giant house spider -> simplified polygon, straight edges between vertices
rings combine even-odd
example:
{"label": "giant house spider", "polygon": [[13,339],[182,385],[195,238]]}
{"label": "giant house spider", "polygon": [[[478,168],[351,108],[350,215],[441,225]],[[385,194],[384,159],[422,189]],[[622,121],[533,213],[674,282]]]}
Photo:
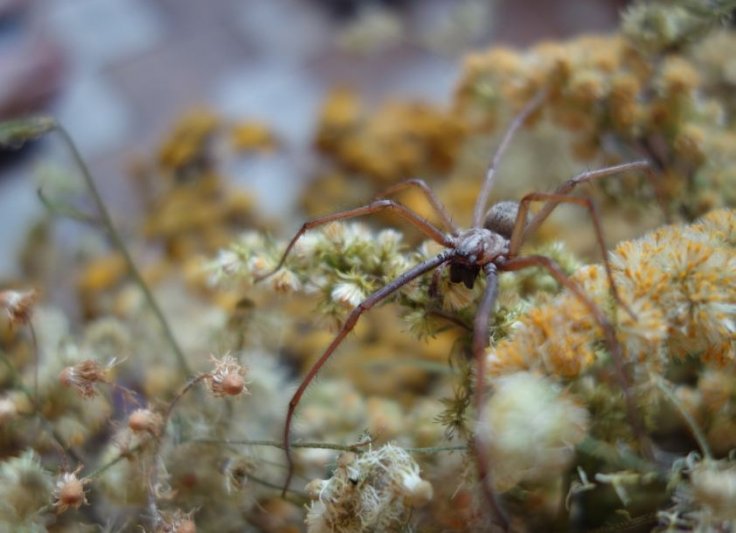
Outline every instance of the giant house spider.
{"label": "giant house spider", "polygon": [[[600,221],[591,198],[570,195],[577,185],[628,171],[643,171],[651,178],[650,164],[644,160],[631,162],[584,172],[564,182],[552,193],[535,192],[525,195],[520,202],[501,201],[486,209],[495,178],[495,169],[515,134],[529,117],[545,101],[546,91],[539,91],[523,108],[508,126],[486,172],[484,182],[474,207],[472,226],[468,229],[461,229],[454,223],[442,203],[422,179],[412,179],[395,184],[367,205],[319,217],[304,223],[289,243],[275,268],[255,280],[260,282],[280,269],[297,241],[306,231],[331,222],[354,218],[382,211],[392,211],[414,226],[426,236],[446,248],[437,255],[418,264],[368,296],[351,311],[335,337],[318,360],[311,367],[290,400],[283,430],[283,441],[288,467],[284,490],[288,489],[294,469],[290,448],[290,431],[293,417],[303,395],[322,367],[352,329],[362,314],[413,280],[435,269],[436,278],[441,269],[449,266],[450,281],[472,288],[480,273],[485,277],[486,285],[473,322],[472,350],[475,364],[474,403],[477,421],[484,405],[485,391],[485,352],[490,336],[490,318],[497,298],[499,273],[541,266],[582,303],[602,330],[626,402],[629,418],[635,433],[643,440],[643,434],[630,391],[630,382],[613,326],[602,311],[552,259],[541,255],[519,256],[520,248],[525,241],[561,203],[577,204],[587,209],[593,222],[597,243],[601,250],[612,297],[627,313],[632,314],[619,297],[607,257]],[[509,527],[508,517],[492,487],[491,475],[481,432],[476,429],[471,445],[483,494],[493,513],[495,519],[505,530]],[[442,230],[400,203],[386,197],[413,186],[421,191],[442,223]],[[529,207],[532,202],[543,202],[542,208],[535,214],[529,217]]]}

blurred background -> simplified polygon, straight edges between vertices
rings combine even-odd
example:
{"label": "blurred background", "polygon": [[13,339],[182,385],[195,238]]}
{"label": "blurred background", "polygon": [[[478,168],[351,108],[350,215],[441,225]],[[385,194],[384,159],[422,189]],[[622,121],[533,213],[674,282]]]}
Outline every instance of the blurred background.
{"label": "blurred background", "polygon": [[[313,163],[312,138],[319,111],[329,89],[347,85],[370,104],[390,98],[411,98],[438,104],[449,102],[464,52],[494,44],[522,46],[541,40],[614,29],[624,0],[528,0],[524,2],[497,0],[188,0],[0,0],[0,120],[41,112],[53,114],[70,130],[114,212],[135,213],[136,205],[128,176],[136,156],[151,153],[179,115],[202,105],[232,119],[255,120],[268,124],[279,138],[280,150],[251,157],[246,167],[234,167],[229,174],[254,194],[262,212],[284,218],[295,212],[295,202]],[[29,224],[43,209],[35,194],[39,150],[62,150],[46,139],[16,152],[0,152],[0,279],[22,275],[15,259]]]}

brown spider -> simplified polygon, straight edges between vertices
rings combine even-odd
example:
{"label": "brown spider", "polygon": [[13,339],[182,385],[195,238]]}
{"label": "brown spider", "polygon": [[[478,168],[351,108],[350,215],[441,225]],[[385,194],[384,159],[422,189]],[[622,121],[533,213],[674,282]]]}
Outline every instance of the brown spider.
{"label": "brown spider", "polygon": [[[535,266],[544,268],[563,286],[572,292],[585,306],[603,331],[626,401],[632,425],[636,433],[641,434],[629,390],[629,382],[613,327],[601,310],[552,259],[541,255],[518,256],[522,244],[543,222],[560,203],[571,203],[583,206],[588,210],[593,222],[598,245],[601,250],[611,291],[614,298],[628,313],[632,314],[619,297],[607,258],[601,226],[593,202],[588,198],[569,195],[578,184],[615,174],[635,170],[645,171],[651,177],[649,163],[642,160],[585,172],[563,183],[552,193],[529,193],[518,202],[503,201],[486,208],[499,161],[516,132],[545,99],[546,91],[540,91],[511,122],[486,172],[485,180],[474,207],[472,228],[460,229],[452,221],[445,207],[422,179],[412,179],[398,183],[367,205],[316,218],[303,224],[291,240],[275,268],[255,281],[260,281],[275,273],[283,264],[298,239],[308,230],[327,223],[367,215],[384,210],[393,211],[447,250],[411,268],[367,297],[352,310],[334,339],[310,369],[290,400],[283,432],[283,445],[288,465],[288,472],[284,487],[284,494],[290,483],[294,466],[290,451],[290,429],[294,413],[305,391],[325,363],[355,325],[362,314],[411,281],[430,271],[448,266],[451,283],[463,283],[471,289],[481,272],[485,275],[486,286],[474,319],[472,347],[475,363],[475,399],[476,417],[481,413],[484,399],[485,352],[490,336],[490,317],[498,294],[498,276],[500,272],[515,271]],[[508,528],[508,520],[492,488],[488,462],[477,432],[472,443],[481,486],[485,497],[502,527]],[[416,187],[424,194],[447,231],[443,231],[402,204],[385,197],[409,187]],[[530,202],[545,202],[539,212],[528,218]]]}

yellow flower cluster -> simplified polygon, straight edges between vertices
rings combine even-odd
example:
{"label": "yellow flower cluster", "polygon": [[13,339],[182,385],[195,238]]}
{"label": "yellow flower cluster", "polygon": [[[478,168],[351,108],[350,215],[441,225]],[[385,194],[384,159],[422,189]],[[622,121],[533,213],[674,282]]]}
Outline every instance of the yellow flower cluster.
{"label": "yellow flower cluster", "polygon": [[428,170],[436,172],[446,170],[454,160],[462,138],[463,126],[449,112],[424,103],[390,101],[370,113],[363,108],[357,96],[348,90],[334,91],[324,105],[315,140],[317,147],[323,152],[331,155],[335,161],[348,170],[360,172],[379,182],[390,183],[398,179],[423,174]]}
{"label": "yellow flower cluster", "polygon": [[[302,202],[308,212],[324,212],[325,206],[345,204],[347,200],[357,205],[388,185],[402,179],[419,176],[424,177],[447,173],[453,167],[464,141],[464,123],[450,111],[419,101],[390,101],[375,109],[367,109],[354,92],[343,89],[333,91],[324,103],[314,140],[315,146],[329,160],[330,168],[318,176],[317,182],[306,191]],[[344,176],[357,174],[366,180],[357,188],[355,181],[348,183]]]}
{"label": "yellow flower cluster", "polygon": [[[628,360],[659,370],[674,359],[695,355],[707,363],[726,364],[736,357],[736,211],[717,209],[693,225],[662,227],[638,240],[621,243],[611,255],[611,266],[622,298],[635,314],[635,319],[619,309],[614,313],[604,269],[598,265],[583,267],[572,277],[596,304],[613,316],[618,338]],[[488,350],[490,373],[496,375],[526,369],[534,369],[565,378],[578,377],[599,361],[596,350],[603,338],[602,333],[583,304],[572,293],[564,292],[550,301],[535,306],[512,327],[510,335]]]}
{"label": "yellow flower cluster", "polygon": [[[657,193],[669,204],[693,217],[715,207],[734,205],[734,195],[719,196],[712,191],[728,184],[736,190],[736,174],[728,169],[734,168],[732,117],[733,107],[725,106],[729,73],[725,47],[718,55],[708,39],[684,52],[674,52],[651,57],[642,52],[628,36],[614,35],[609,37],[585,36],[566,42],[541,43],[526,51],[497,48],[467,56],[455,99],[455,111],[470,131],[485,131],[499,128],[540,89],[547,89],[548,95],[544,109],[552,122],[572,134],[572,154],[582,160],[627,160],[637,154],[650,158],[660,175]],[[722,42],[725,38],[717,34],[712,37]],[[707,56],[708,62],[700,62],[701,56]]]}
{"label": "yellow flower cluster", "polygon": [[[143,274],[147,282],[154,284],[170,274],[175,262],[183,261],[187,280],[201,288],[202,277],[198,275],[200,254],[212,253],[231,241],[236,231],[244,226],[259,227],[260,219],[253,196],[248,192],[231,185],[221,171],[225,158],[246,151],[272,151],[278,144],[275,135],[261,123],[227,121],[207,109],[196,109],[182,116],[172,127],[160,144],[157,155],[151,160],[139,160],[131,174],[145,208],[141,232],[147,241],[161,246],[165,254],[161,261],[143,267]],[[86,313],[91,316],[99,315],[106,306],[101,304],[100,293],[109,292],[119,286],[129,272],[121,254],[111,253],[90,259],[83,264],[77,280],[77,289]]]}
{"label": "yellow flower cluster", "polygon": [[177,173],[200,170],[210,164],[212,159],[211,148],[220,133],[224,133],[231,149],[238,151],[270,151],[278,146],[278,140],[274,133],[262,123],[253,121],[233,122],[226,121],[213,111],[206,108],[197,108],[180,117],[158,148],[158,162],[161,168]]}

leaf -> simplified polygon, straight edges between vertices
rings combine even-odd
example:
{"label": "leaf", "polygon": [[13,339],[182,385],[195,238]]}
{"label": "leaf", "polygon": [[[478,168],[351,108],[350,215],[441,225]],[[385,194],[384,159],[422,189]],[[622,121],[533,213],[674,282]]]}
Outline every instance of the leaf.
{"label": "leaf", "polygon": [[7,121],[0,123],[0,145],[14,149],[19,149],[27,142],[36,139],[53,130],[56,126],[56,121],[51,117],[41,116]]}

